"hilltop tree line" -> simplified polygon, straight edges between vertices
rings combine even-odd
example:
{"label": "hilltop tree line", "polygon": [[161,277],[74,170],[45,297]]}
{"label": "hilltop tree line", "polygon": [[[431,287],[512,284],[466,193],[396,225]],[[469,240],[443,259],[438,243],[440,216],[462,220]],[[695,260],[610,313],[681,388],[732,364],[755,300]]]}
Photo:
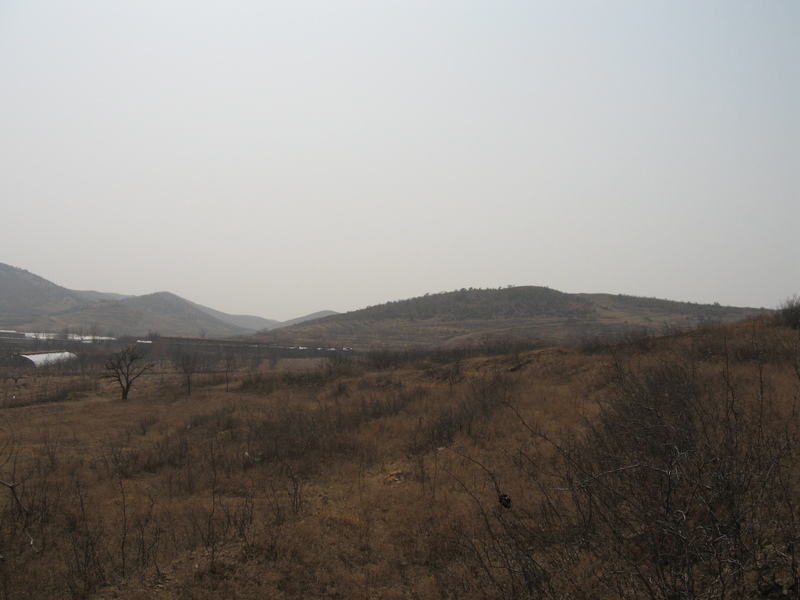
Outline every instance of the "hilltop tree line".
{"label": "hilltop tree line", "polygon": [[590,315],[593,311],[592,304],[569,295],[544,287],[525,286],[495,289],[465,288],[451,292],[443,292],[405,300],[400,300],[370,307],[359,312],[364,319],[402,319],[421,320],[437,318],[460,320],[508,318],[526,316],[556,315],[583,317]]}

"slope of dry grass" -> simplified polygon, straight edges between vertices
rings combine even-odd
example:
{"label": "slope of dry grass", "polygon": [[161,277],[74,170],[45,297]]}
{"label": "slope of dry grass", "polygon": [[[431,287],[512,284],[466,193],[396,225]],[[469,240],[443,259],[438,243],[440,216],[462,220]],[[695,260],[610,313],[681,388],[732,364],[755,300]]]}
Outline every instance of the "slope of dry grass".
{"label": "slope of dry grass", "polygon": [[[228,386],[210,378],[187,397],[177,378],[153,377],[141,383],[132,401],[119,402],[115,388],[101,388],[70,401],[2,409],[0,593],[8,598],[522,598],[796,597],[798,518],[798,332],[759,321],[706,328],[671,337],[643,338],[588,348],[548,348],[491,357],[401,360],[388,356],[380,366],[353,357],[252,369]],[[497,501],[502,493],[511,499],[507,509]]]}

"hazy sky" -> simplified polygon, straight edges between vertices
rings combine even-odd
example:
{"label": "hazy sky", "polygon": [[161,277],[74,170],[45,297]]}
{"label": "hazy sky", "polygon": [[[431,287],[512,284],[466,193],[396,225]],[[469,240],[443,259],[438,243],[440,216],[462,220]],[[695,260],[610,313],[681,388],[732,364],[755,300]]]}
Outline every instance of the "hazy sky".
{"label": "hazy sky", "polygon": [[217,309],[284,320],[323,309],[348,311],[383,302],[465,287],[541,285],[568,292],[606,292],[771,308],[800,290],[800,3],[794,0],[654,1],[350,1],[1,0],[0,5],[0,261],[28,270],[66,287],[140,295],[165,290]]}

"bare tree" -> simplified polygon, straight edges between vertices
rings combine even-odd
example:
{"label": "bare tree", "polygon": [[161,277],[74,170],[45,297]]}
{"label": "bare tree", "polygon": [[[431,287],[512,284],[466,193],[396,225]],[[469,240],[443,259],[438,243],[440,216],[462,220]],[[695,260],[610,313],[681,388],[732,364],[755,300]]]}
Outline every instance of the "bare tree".
{"label": "bare tree", "polygon": [[2,372],[4,379],[12,379],[15,385],[18,385],[18,381],[26,376],[32,370],[31,366],[25,364],[19,356],[15,356],[10,360],[6,362],[2,369]]}
{"label": "bare tree", "polygon": [[232,373],[235,372],[238,366],[238,358],[232,350],[228,350],[224,356],[224,368],[226,388],[226,392],[229,391],[230,378]]}
{"label": "bare tree", "polygon": [[191,396],[192,384],[192,379],[196,372],[200,371],[202,366],[202,358],[199,352],[195,350],[179,347],[173,356],[173,361],[176,366],[184,375],[186,382],[187,396]]}
{"label": "bare tree", "polygon": [[110,372],[108,377],[115,379],[119,383],[121,390],[121,399],[126,400],[134,381],[146,373],[152,371],[153,367],[152,363],[146,360],[148,352],[145,349],[135,345],[131,345],[126,347],[112,355],[105,364],[106,369]]}

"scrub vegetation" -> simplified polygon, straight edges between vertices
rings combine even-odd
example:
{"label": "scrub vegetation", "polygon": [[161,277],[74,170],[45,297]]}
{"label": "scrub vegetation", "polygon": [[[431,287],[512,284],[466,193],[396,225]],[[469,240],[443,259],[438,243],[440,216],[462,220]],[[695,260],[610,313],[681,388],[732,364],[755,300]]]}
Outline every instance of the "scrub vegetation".
{"label": "scrub vegetation", "polygon": [[501,340],[511,337],[562,344],[574,344],[589,337],[617,337],[645,332],[653,333],[676,327],[685,329],[708,324],[736,321],[764,315],[770,312],[763,309],[726,307],[718,304],[698,304],[632,296],[603,294],[573,294],[536,286],[522,286],[496,289],[464,289],[391,302],[355,311],[261,332],[260,339],[280,345],[297,344],[312,347],[343,346],[363,349],[383,345],[406,348],[479,345],[488,339]]}
{"label": "scrub vegetation", "polygon": [[[800,598],[800,339],[792,300],[774,317],[572,346],[492,345],[447,349],[324,353],[308,359],[227,347],[150,344],[146,364],[151,368],[135,380],[125,401],[120,399],[120,385],[104,367],[125,348],[109,347],[77,366],[4,380],[0,424],[0,598],[230,598],[428,598],[432,599],[527,598]],[[48,401],[37,395],[46,380],[51,390],[85,381],[85,386]]]}

